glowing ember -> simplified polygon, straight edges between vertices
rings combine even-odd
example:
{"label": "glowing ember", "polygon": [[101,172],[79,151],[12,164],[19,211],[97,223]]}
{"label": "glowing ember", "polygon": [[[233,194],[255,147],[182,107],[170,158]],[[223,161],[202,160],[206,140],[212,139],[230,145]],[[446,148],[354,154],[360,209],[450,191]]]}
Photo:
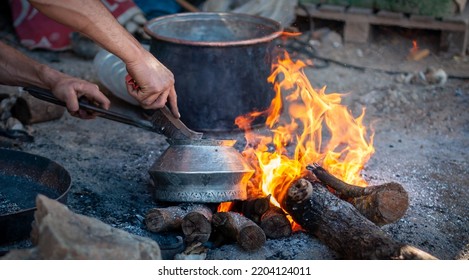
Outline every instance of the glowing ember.
{"label": "glowing ember", "polygon": [[232,208],[233,202],[224,202],[220,204],[217,209],[217,212],[227,212]]}
{"label": "glowing ember", "polygon": [[[292,61],[288,53],[284,53],[274,65],[272,74],[267,80],[273,84],[276,95],[272,101],[269,109],[263,112],[255,112],[236,118],[236,124],[245,131],[247,145],[243,153],[256,171],[251,180],[254,186],[262,190],[265,195],[272,194],[273,198],[272,204],[280,206],[277,201],[281,201],[287,188],[293,182],[306,174],[306,165],[316,162],[320,164],[331,173],[349,183],[366,187],[366,182],[361,178],[360,173],[364,165],[374,152],[373,144],[373,135],[366,137],[366,129],[363,124],[364,110],[360,116],[354,118],[347,108],[341,104],[342,94],[335,93],[325,94],[326,87],[317,90],[313,88],[303,70],[305,64],[301,61]],[[261,116],[266,116],[266,124],[270,131],[269,136],[257,134],[249,128],[254,119]],[[281,113],[284,109],[288,114],[287,120]]]}

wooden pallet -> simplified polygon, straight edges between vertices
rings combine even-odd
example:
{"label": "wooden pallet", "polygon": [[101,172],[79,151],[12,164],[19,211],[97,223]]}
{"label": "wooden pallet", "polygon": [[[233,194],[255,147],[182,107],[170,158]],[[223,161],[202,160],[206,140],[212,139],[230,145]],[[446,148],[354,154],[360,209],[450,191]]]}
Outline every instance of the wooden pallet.
{"label": "wooden pallet", "polygon": [[340,6],[315,4],[303,4],[309,13],[305,13],[304,9],[297,8],[297,16],[310,16],[314,19],[319,19],[340,21],[344,22],[344,41],[363,43],[368,42],[371,25],[391,26],[395,26],[407,28],[419,29],[440,30],[442,35],[440,42],[440,46],[447,51],[464,55],[469,43],[469,5],[462,14],[444,18],[437,18],[384,11],[373,11],[372,9]]}

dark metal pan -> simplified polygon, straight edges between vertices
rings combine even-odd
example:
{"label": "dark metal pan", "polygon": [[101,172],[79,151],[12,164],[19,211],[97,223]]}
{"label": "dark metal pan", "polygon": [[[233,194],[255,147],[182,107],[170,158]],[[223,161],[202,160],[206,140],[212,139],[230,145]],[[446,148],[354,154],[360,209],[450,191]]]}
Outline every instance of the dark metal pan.
{"label": "dark metal pan", "polygon": [[[170,145],[160,158],[155,161],[149,171],[154,183],[153,191],[155,200],[178,202],[219,202],[246,199],[247,195],[246,187],[247,181],[254,171],[234,147],[235,140],[221,140],[201,139],[203,134],[189,129],[178,119],[174,118],[168,108],[150,111],[147,118],[142,117],[142,108],[139,114],[130,115],[128,111],[118,113],[113,104],[108,111],[80,100],[79,107],[99,113],[98,116],[155,132],[166,136]],[[43,100],[64,106],[66,104],[59,100],[49,91],[36,88],[24,88],[32,95]]]}
{"label": "dark metal pan", "polygon": [[31,224],[34,218],[35,204],[36,195],[41,194],[65,204],[67,199],[67,195],[71,184],[71,179],[67,170],[55,162],[44,157],[24,152],[5,149],[0,149],[0,244],[5,244],[26,239],[28,238],[31,230]]}

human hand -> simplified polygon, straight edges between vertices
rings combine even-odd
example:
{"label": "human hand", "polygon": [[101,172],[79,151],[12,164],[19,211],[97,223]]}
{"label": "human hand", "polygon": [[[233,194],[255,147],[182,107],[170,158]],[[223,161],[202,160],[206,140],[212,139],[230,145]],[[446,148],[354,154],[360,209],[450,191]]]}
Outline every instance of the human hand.
{"label": "human hand", "polygon": [[94,119],[98,114],[79,108],[78,99],[84,96],[89,102],[107,110],[110,106],[110,101],[99,89],[97,85],[74,77],[67,77],[59,80],[51,87],[51,91],[57,98],[66,103],[67,111],[73,116],[85,119]]}
{"label": "human hand", "polygon": [[181,117],[180,116],[177,105],[177,97],[174,85],[174,75],[150,53],[148,51],[144,51],[141,56],[140,54],[137,60],[126,64],[127,71],[136,82],[138,87],[127,84],[128,93],[136,99],[144,109],[156,109],[163,108],[167,102],[172,113],[177,118]]}

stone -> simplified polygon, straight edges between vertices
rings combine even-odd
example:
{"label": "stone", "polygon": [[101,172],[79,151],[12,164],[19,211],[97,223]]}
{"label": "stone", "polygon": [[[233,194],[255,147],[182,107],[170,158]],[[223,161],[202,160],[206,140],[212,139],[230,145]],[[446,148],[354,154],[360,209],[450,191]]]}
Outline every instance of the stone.
{"label": "stone", "polygon": [[77,260],[119,260],[162,259],[159,245],[151,239],[144,237],[133,235],[122,230],[114,228],[102,222],[97,219],[74,213],[68,209],[65,205],[39,194],[36,200],[37,209],[35,216],[31,238],[36,247],[24,250],[13,250],[2,258],[5,259],[43,259],[54,260],[58,259]]}

